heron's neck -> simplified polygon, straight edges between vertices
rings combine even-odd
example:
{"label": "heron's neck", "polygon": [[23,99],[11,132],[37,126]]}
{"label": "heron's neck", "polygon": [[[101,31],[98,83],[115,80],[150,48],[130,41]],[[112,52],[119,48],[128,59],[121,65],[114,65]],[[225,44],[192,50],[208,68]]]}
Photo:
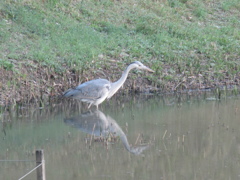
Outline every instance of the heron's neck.
{"label": "heron's neck", "polygon": [[109,94],[108,97],[109,98],[113,96],[124,83],[126,80],[130,71],[130,70],[134,68],[133,66],[129,65],[124,71],[122,74],[121,78],[117,81],[111,84],[111,89]]}
{"label": "heron's neck", "polygon": [[117,81],[113,83],[119,86],[119,88],[123,85],[126,80],[131,69],[133,69],[133,67],[129,66],[124,70],[124,72],[122,74],[121,78]]}

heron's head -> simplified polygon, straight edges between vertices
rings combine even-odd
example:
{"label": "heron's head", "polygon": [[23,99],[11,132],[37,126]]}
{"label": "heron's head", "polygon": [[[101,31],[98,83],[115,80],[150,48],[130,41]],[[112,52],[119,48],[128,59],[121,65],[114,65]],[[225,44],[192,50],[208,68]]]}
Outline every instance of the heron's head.
{"label": "heron's head", "polygon": [[155,72],[153,70],[148,67],[144,65],[140,62],[138,61],[136,61],[130,64],[135,68],[145,70],[151,72]]}

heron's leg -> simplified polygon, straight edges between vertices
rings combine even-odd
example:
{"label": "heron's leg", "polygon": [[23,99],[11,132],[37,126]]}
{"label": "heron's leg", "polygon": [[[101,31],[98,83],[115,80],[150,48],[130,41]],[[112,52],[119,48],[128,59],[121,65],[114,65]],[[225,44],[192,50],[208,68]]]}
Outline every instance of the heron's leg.
{"label": "heron's leg", "polygon": [[88,107],[88,109],[91,107],[92,103],[90,103]]}

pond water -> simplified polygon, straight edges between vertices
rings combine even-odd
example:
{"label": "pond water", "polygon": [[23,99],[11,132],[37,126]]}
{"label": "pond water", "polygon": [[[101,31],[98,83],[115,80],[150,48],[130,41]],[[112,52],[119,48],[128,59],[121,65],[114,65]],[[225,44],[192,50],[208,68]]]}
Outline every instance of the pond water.
{"label": "pond water", "polygon": [[[8,111],[2,111],[1,115],[0,148],[0,179],[7,180],[18,179],[35,167],[35,149],[43,149],[46,162],[46,178],[51,180],[104,179],[113,179],[117,180],[128,179],[169,179],[173,180],[200,179],[240,179],[240,96],[227,96],[217,101],[214,95],[206,93],[196,95],[160,96],[147,95],[116,97],[100,105],[98,112],[94,107],[89,112],[84,104],[73,101],[59,101],[43,108],[38,108],[33,105],[22,107],[9,107]],[[23,179],[36,179],[36,171]]]}

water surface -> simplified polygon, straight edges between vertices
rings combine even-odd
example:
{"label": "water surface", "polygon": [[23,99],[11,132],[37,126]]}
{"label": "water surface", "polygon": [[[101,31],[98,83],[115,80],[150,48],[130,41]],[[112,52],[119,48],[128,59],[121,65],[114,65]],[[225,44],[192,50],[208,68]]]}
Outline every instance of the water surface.
{"label": "water surface", "polygon": [[[9,108],[1,113],[0,150],[0,159],[5,161],[0,161],[0,179],[9,180],[18,179],[34,167],[35,149],[44,149],[46,164],[46,178],[51,180],[58,179],[68,180],[87,179],[165,179],[240,179],[240,173],[240,117],[240,99],[236,96],[229,96],[218,101],[211,93],[192,96],[187,95],[175,96],[154,96],[148,95],[121,97],[116,97],[101,105],[98,112],[93,107],[90,112],[85,106],[75,101],[59,101],[41,109],[31,106]],[[24,179],[36,179],[35,171]],[[28,162],[8,162],[8,160],[31,160]]]}

